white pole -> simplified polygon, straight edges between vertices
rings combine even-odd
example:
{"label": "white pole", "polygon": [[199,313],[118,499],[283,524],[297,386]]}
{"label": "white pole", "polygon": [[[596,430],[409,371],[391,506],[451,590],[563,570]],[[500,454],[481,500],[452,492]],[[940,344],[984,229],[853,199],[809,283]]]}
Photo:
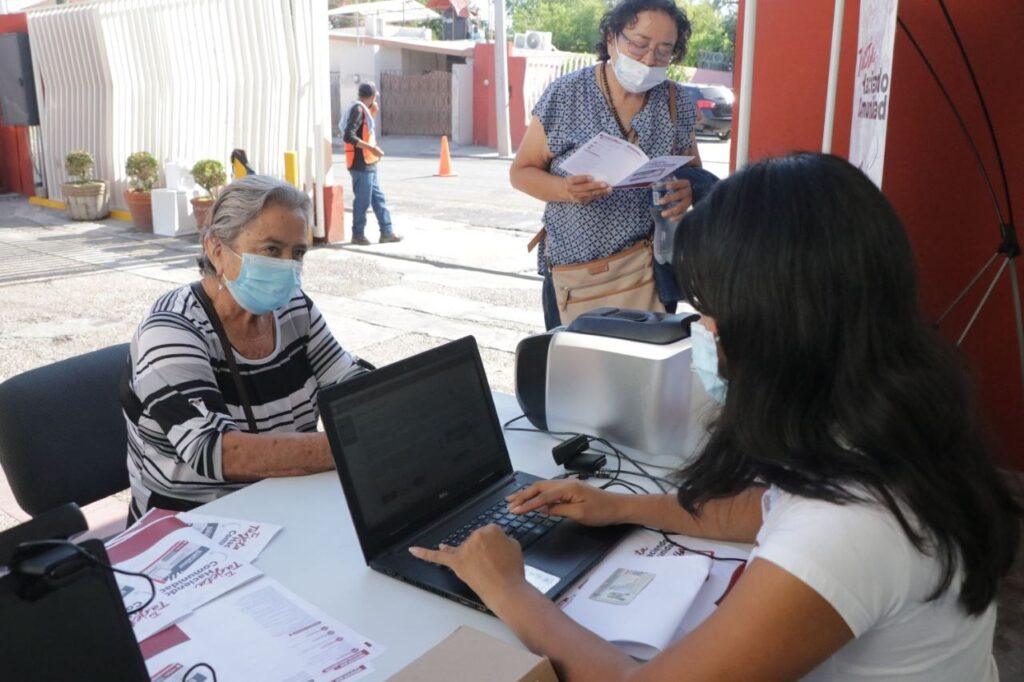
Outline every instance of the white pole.
{"label": "white pole", "polygon": [[835,0],[834,16],[827,92],[822,144],[822,153],[831,153],[834,124],[838,74],[839,69],[845,0]]}
{"label": "white pole", "polygon": [[511,157],[511,150],[509,111],[509,101],[507,55],[508,51],[506,29],[505,0],[495,0],[495,89],[497,140],[498,157]]}
{"label": "white pole", "polygon": [[310,101],[312,137],[312,158],[313,182],[315,189],[315,224],[313,228],[313,236],[320,238],[326,237],[326,228],[324,200],[328,181],[333,179],[331,175],[332,159],[330,129],[330,104],[329,47],[327,7],[326,3],[313,3],[308,14],[310,35],[309,42]]}
{"label": "white pole", "polygon": [[754,55],[754,48],[756,37],[756,20],[757,0],[746,0],[744,14],[743,41],[741,55],[742,64],[740,78],[740,95],[737,134],[736,168],[739,169],[747,163],[749,151],[749,135],[751,115],[750,107],[751,103],[752,78]]}

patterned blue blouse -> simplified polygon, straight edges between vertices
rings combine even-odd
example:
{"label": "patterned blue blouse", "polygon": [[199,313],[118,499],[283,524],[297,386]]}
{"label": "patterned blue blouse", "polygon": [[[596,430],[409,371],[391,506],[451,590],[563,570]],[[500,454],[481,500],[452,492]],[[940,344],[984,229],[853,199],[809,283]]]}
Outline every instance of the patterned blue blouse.
{"label": "patterned blue blouse", "polygon": [[[543,220],[547,233],[545,245],[538,253],[538,273],[546,275],[548,262],[555,265],[578,263],[606,257],[631,245],[649,234],[653,224],[649,205],[650,189],[614,190],[609,196],[588,203],[548,202],[545,208]],[[556,176],[568,176],[560,164],[579,147],[601,131],[621,138],[621,131],[597,83],[594,67],[587,67],[558,78],[547,89],[532,111],[543,124],[549,149],[554,155],[549,171]],[[672,154],[674,135],[678,154],[691,147],[696,114],[694,105],[680,84],[668,81],[651,90],[644,108],[632,119],[632,126],[639,136],[639,146],[650,158]],[[671,130],[668,94],[668,87],[676,87],[677,118],[675,131]]]}

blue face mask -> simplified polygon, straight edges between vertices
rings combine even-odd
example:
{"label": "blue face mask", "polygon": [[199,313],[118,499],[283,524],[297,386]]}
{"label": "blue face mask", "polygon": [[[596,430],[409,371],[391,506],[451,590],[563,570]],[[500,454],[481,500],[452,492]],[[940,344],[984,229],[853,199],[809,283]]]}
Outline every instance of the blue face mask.
{"label": "blue face mask", "polygon": [[301,262],[290,259],[275,258],[248,253],[239,255],[225,245],[226,248],[241,259],[242,263],[239,275],[235,280],[224,279],[225,285],[238,303],[246,310],[255,315],[260,315],[284,306],[301,286]]}
{"label": "blue face mask", "polygon": [[691,323],[692,355],[692,367],[697,374],[709,396],[720,405],[725,402],[727,390],[727,383],[719,375],[717,344],[715,337],[704,325]]}

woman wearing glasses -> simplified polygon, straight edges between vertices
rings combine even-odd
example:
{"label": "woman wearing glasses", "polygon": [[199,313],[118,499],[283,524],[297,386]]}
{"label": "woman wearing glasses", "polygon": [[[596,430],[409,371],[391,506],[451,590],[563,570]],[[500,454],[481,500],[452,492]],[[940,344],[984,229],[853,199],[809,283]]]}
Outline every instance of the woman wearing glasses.
{"label": "woman wearing glasses", "polygon": [[[585,175],[570,175],[560,166],[576,149],[600,132],[627,139],[652,157],[674,154],[694,156],[691,165],[700,166],[700,158],[694,139],[695,107],[680,85],[667,80],[667,67],[685,56],[691,28],[688,19],[672,0],[622,0],[604,15],[601,22],[602,39],[596,47],[599,64],[568,74],[551,84],[532,111],[533,117],[509,173],[512,186],[547,203],[543,219],[546,235],[539,251],[539,273],[544,277],[543,304],[548,329],[561,323],[549,266],[576,264],[608,257],[646,238],[651,232],[650,192],[634,190],[612,191],[611,186]],[[673,180],[663,203],[677,202],[662,214],[667,218],[679,218],[692,203],[691,187],[687,180]]]}

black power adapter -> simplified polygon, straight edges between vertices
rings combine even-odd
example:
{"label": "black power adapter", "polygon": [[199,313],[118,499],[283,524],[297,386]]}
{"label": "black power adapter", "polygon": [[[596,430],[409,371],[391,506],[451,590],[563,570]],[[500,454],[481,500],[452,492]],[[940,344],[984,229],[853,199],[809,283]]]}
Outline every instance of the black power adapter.
{"label": "black power adapter", "polygon": [[577,435],[553,447],[552,452],[555,463],[563,466],[568,471],[586,473],[593,473],[604,467],[607,461],[605,455],[598,453],[586,453],[590,440],[586,435]]}

